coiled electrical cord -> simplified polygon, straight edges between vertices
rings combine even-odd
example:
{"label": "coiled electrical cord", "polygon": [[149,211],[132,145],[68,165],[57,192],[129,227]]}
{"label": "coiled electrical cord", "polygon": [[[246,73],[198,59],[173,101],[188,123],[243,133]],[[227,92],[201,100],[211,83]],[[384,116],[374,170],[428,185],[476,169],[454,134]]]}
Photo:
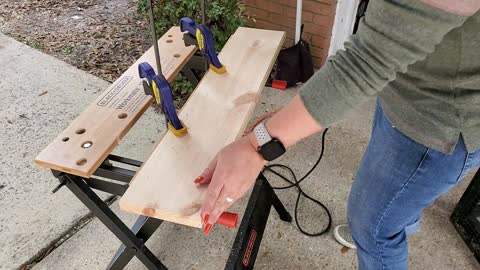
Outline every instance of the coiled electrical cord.
{"label": "coiled electrical cord", "polygon": [[[275,187],[271,187],[276,190],[285,190],[291,188],[296,187],[298,191],[298,195],[296,201],[294,211],[294,216],[295,222],[298,228],[302,234],[313,237],[322,235],[330,229],[332,221],[331,215],[329,211],[325,205],[319,201],[306,194],[300,186],[300,183],[307,179],[307,178],[316,168],[320,162],[323,157],[325,145],[325,136],[328,129],[325,129],[322,134],[321,143],[321,149],[320,154],[317,160],[310,170],[302,177],[298,180],[296,175],[291,168],[285,165],[281,164],[273,164],[265,166],[262,172],[263,173],[267,171],[270,172],[279,177],[290,184],[286,186]],[[326,227],[321,229],[319,232],[308,232],[303,229],[299,222],[298,217],[298,208],[301,195],[323,208],[326,213],[328,218],[328,222]],[[288,171],[290,175],[290,179],[286,176],[273,169],[276,168],[280,168]]]}

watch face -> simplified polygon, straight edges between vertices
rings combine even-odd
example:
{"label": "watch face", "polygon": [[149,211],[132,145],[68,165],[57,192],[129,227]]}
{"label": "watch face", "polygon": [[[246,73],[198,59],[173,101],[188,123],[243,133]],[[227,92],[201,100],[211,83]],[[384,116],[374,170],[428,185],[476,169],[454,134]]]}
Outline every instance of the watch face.
{"label": "watch face", "polygon": [[265,144],[261,146],[259,150],[260,154],[264,157],[265,160],[270,161],[274,160],[282,155],[287,151],[281,142],[274,138],[272,140]]}

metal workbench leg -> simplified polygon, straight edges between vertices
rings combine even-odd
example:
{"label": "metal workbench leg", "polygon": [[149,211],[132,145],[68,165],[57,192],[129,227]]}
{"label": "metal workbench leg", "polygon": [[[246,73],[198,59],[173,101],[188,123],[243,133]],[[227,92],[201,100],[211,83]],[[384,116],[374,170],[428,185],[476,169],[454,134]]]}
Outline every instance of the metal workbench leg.
{"label": "metal workbench leg", "polygon": [[225,268],[229,270],[248,269],[253,269],[257,255],[272,205],[274,205],[282,220],[287,221],[291,221],[291,217],[286,210],[281,202],[275,194],[272,188],[264,176],[260,174],[255,184],[244,215],[235,240]]}
{"label": "metal workbench leg", "polygon": [[272,190],[272,204],[278,214],[280,219],[283,221],[290,222],[292,221],[292,217],[288,212],[285,207],[276,194],[271,186],[268,187]]}
{"label": "metal workbench leg", "polygon": [[193,70],[187,67],[185,67],[180,71],[181,73],[181,74],[185,76],[192,85],[194,87],[196,87],[200,81],[202,79],[198,76],[197,76]]}
{"label": "metal workbench leg", "polygon": [[152,270],[167,269],[149,249],[145,246],[144,242],[131,231],[118,217],[96,194],[84,181],[83,179],[77,176],[66,174],[64,174],[58,177],[63,178],[67,187],[72,191],[82,203],[86,205],[99,220],[135,255],[147,268]]}
{"label": "metal workbench leg", "polygon": [[208,63],[205,58],[200,54],[195,54],[180,71],[182,75],[184,75],[189,81],[192,85],[194,87],[196,87],[206,71],[208,70]]}
{"label": "metal workbench leg", "polygon": [[[132,227],[131,231],[140,239],[145,243],[156,230],[162,223],[163,221],[161,220],[143,216],[140,216],[137,220]],[[131,249],[126,248],[126,244],[122,244],[112,259],[107,268],[109,270],[119,269],[123,269],[128,264],[135,254],[135,252]]]}

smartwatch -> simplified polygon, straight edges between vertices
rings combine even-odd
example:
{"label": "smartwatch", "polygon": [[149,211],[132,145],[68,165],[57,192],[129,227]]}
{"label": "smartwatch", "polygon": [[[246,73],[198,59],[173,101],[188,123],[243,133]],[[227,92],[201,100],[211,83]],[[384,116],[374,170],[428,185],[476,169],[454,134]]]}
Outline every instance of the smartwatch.
{"label": "smartwatch", "polygon": [[284,154],[286,150],[283,144],[277,139],[271,137],[263,123],[259,123],[254,129],[253,132],[257,140],[258,146],[257,152],[267,161],[271,161],[279,157]]}

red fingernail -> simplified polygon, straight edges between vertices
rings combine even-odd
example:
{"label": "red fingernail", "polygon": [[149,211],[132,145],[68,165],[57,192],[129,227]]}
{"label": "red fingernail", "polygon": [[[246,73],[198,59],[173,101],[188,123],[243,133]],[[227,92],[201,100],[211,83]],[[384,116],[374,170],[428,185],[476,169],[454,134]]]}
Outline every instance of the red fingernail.
{"label": "red fingernail", "polygon": [[194,183],[197,184],[204,180],[204,177],[202,176],[199,177],[194,180]]}
{"label": "red fingernail", "polygon": [[212,224],[206,224],[206,225],[203,231],[205,235],[208,235],[212,227]]}
{"label": "red fingernail", "polygon": [[204,217],[203,221],[203,225],[207,224],[209,217],[209,216],[207,213]]}

